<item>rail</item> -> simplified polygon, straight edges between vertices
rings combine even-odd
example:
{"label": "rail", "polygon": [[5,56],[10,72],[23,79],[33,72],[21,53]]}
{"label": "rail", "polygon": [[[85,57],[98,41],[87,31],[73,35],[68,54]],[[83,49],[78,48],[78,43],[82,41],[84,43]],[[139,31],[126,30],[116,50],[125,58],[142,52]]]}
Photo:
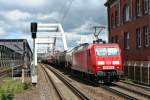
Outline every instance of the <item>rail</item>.
{"label": "rail", "polygon": [[56,85],[55,84],[48,73],[44,67],[43,69],[46,74],[46,75],[54,87],[54,88],[56,91],[60,99],[61,100],[65,100],[63,96]]}
{"label": "rail", "polygon": [[66,86],[70,88],[72,92],[82,100],[91,100],[79,90],[74,86],[70,83],[69,84],[69,80],[67,80],[67,79],[64,75],[60,73],[56,70],[53,68],[49,66],[47,67],[62,81]]}
{"label": "rail", "polygon": [[[122,88],[126,90],[134,93],[144,97],[150,99],[150,91],[149,90],[145,90],[142,86],[130,84],[128,83],[126,83],[122,82],[124,83],[121,82],[119,83],[113,83],[114,85],[120,88]],[[148,89],[147,87],[146,89]]]}

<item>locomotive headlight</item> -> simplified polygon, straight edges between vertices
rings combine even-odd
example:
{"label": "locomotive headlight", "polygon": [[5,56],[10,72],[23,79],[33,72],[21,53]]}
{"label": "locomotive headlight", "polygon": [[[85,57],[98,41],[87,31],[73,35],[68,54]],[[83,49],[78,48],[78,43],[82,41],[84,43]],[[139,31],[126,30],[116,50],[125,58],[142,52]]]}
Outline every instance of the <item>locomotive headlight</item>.
{"label": "locomotive headlight", "polygon": [[117,70],[118,69],[121,67],[117,66]]}
{"label": "locomotive headlight", "polygon": [[104,65],[106,63],[103,61],[98,61],[97,64],[100,65]]}
{"label": "locomotive headlight", "polygon": [[120,64],[120,62],[118,61],[112,61],[112,64]]}

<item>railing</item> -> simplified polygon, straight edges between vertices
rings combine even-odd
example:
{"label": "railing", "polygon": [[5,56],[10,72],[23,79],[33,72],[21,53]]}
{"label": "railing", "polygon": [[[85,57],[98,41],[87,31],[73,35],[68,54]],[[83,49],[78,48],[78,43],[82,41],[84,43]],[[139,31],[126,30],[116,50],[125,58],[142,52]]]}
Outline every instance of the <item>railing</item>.
{"label": "railing", "polygon": [[124,67],[124,71],[126,77],[127,75],[127,78],[135,82],[147,85],[150,85],[150,61],[128,61],[126,63],[125,61]]}

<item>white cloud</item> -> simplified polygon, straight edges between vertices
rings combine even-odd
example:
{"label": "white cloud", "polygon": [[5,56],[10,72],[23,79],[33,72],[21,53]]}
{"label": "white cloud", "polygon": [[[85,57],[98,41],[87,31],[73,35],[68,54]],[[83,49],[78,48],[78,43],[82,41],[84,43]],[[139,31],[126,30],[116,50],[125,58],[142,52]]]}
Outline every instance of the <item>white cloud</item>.
{"label": "white cloud", "polygon": [[30,34],[25,34],[17,38],[26,39],[27,39],[28,42],[31,48],[32,49],[33,49],[32,45],[33,47],[33,41]]}
{"label": "white cloud", "polygon": [[4,25],[6,23],[2,20],[0,20],[0,25]]}
{"label": "white cloud", "polygon": [[14,10],[10,11],[6,11],[0,12],[0,16],[2,16],[8,21],[18,21],[23,20],[31,16],[30,15],[30,14],[26,12],[22,12],[19,10]]}
{"label": "white cloud", "polygon": [[94,22],[91,20],[87,20],[85,23],[78,27],[70,31],[79,33],[84,34],[88,34],[94,32],[94,29],[92,27],[100,24],[96,22]]}
{"label": "white cloud", "polygon": [[66,35],[67,45],[68,43],[69,49],[71,47],[75,47],[77,45],[84,43],[92,43],[94,39],[94,38],[93,34],[84,35],[75,33],[76,32],[68,33],[69,32],[65,33]]}
{"label": "white cloud", "polygon": [[5,4],[11,6],[18,4],[17,6],[30,7],[37,7],[45,4],[47,0],[12,0],[14,1],[6,0],[1,0],[1,2],[0,0],[1,4]]}
{"label": "white cloud", "polygon": [[[69,47],[74,47],[79,44],[86,43],[92,43],[94,39],[95,40],[97,38],[95,38],[93,33],[89,34],[84,35],[86,34],[79,34],[75,32],[69,33],[68,32],[64,34],[66,34],[66,39]],[[99,36],[99,38],[105,40],[107,43],[108,41],[107,35],[108,35],[107,29],[106,29],[104,30],[103,30]]]}
{"label": "white cloud", "polygon": [[0,35],[2,35],[6,34],[5,30],[1,27],[0,28]]}
{"label": "white cloud", "polygon": [[61,16],[59,12],[54,11],[54,12],[49,13],[51,14],[44,14],[46,15],[40,14],[37,15],[37,19],[42,21],[43,20],[50,20],[59,21],[60,17]]}
{"label": "white cloud", "polygon": [[[60,16],[63,16],[65,7],[63,8],[62,9],[63,4],[68,0],[0,0],[1,7],[0,8],[0,17],[1,15],[0,22],[0,27],[1,25],[0,32],[0,37],[4,36],[4,34],[6,39],[7,37],[6,32],[7,34],[12,33],[17,34],[15,33],[20,33],[23,39],[23,37],[31,39],[30,34],[30,24],[32,21],[49,23],[50,22],[56,22],[60,20]],[[70,38],[66,38],[68,39],[68,44],[72,46],[74,46],[73,44],[79,41],[80,39],[80,35],[88,35],[85,33],[91,33],[95,32],[91,28],[93,25],[98,24],[106,24],[106,19],[107,19],[104,12],[106,11],[104,8],[103,4],[107,1],[105,0],[86,0],[86,3],[85,0],[74,0],[72,5],[65,19],[62,24],[64,28],[64,30],[69,32],[73,32],[73,34],[66,35]],[[21,36],[18,37],[21,38]]]}

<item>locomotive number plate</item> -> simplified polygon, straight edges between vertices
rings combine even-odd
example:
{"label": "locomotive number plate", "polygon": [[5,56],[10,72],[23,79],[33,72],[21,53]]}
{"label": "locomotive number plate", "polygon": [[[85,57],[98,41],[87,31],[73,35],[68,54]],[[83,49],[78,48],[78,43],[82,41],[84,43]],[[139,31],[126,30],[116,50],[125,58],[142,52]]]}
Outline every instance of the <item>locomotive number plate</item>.
{"label": "locomotive number plate", "polygon": [[103,69],[114,69],[116,67],[112,66],[103,66]]}

